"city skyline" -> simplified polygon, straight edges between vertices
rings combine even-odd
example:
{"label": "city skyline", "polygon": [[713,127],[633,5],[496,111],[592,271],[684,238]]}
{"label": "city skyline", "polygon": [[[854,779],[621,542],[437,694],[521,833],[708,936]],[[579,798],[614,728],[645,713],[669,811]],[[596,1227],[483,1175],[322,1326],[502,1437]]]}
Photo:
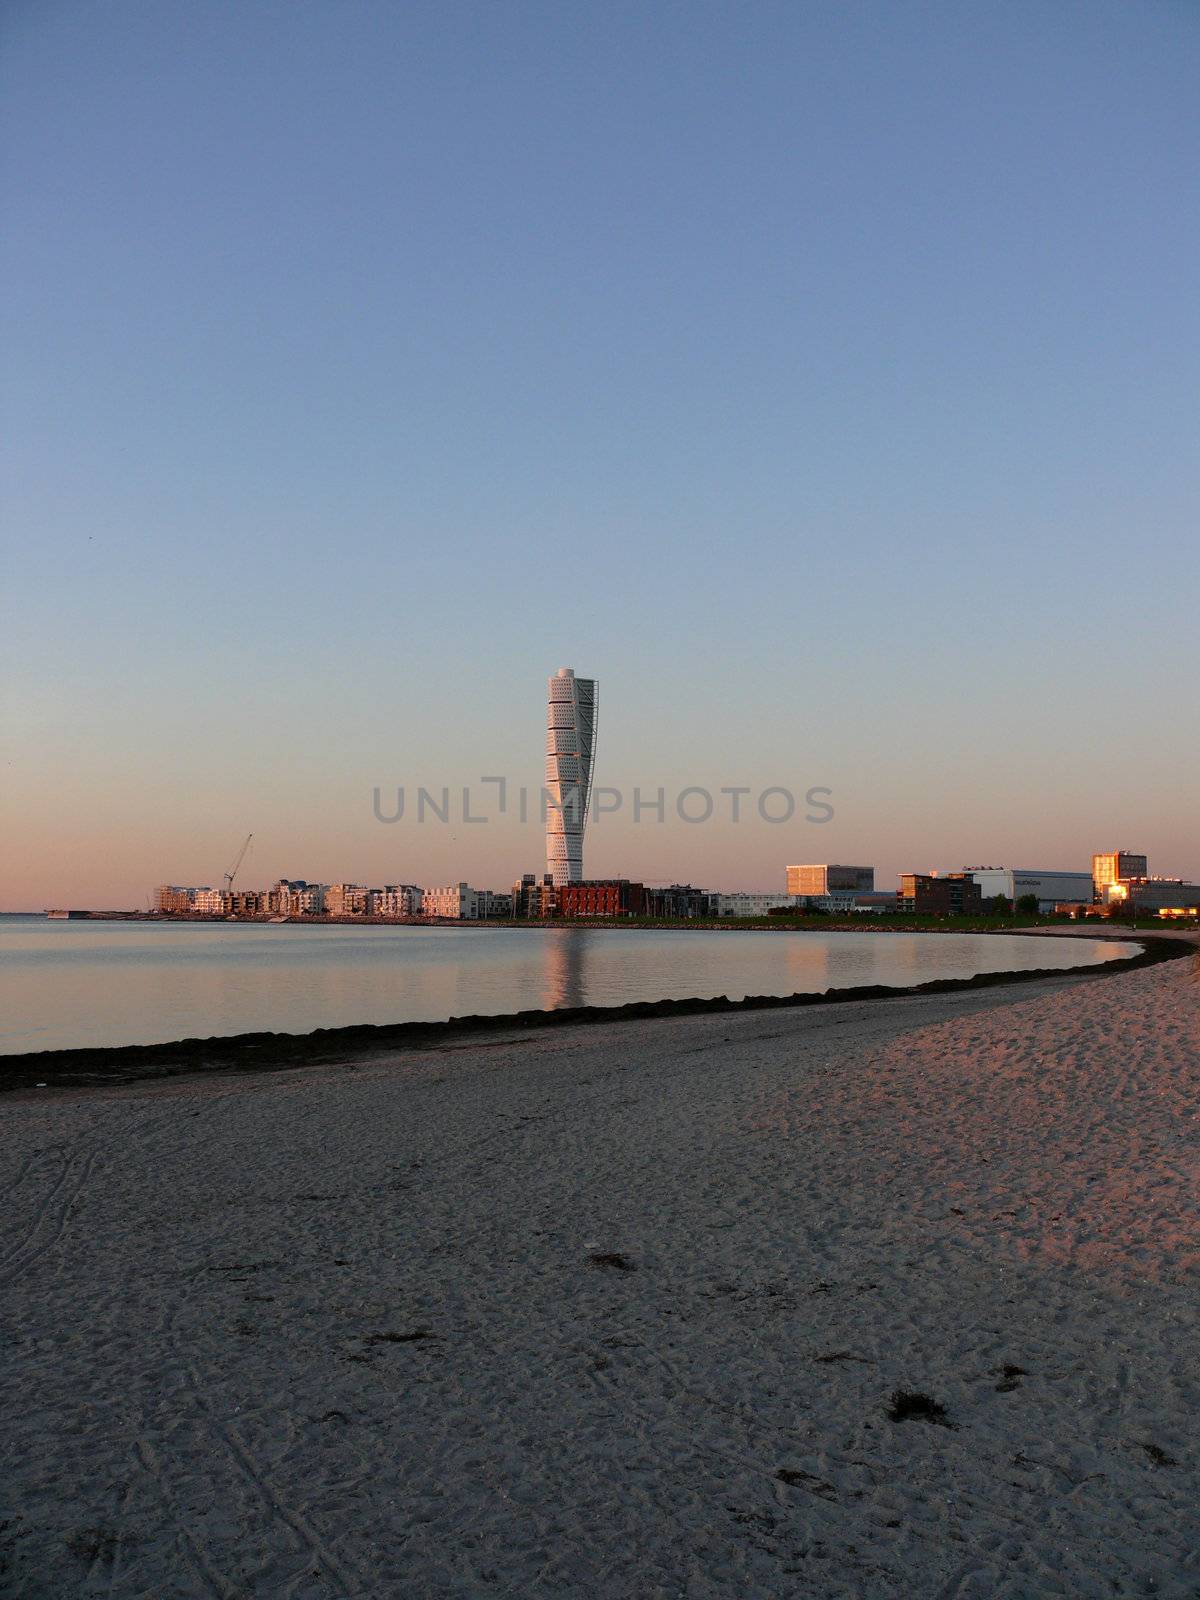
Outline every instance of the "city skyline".
{"label": "city skyline", "polygon": [[[800,795],[788,784],[684,784],[676,791],[651,783],[636,783],[627,791],[609,784],[593,787],[599,700],[597,683],[562,667],[547,680],[544,783],[538,787],[494,772],[461,784],[415,783],[371,790],[372,822],[388,838],[401,829],[403,870],[396,868],[397,852],[391,852],[380,869],[346,871],[344,857],[335,870],[293,879],[299,861],[268,872],[262,882],[367,891],[411,884],[473,884],[480,890],[504,889],[527,872],[530,835],[543,837],[546,873],[557,886],[583,881],[583,831],[587,820],[603,822],[596,868],[589,879],[692,883],[718,894],[764,895],[799,892],[792,880],[802,869],[772,863],[773,880],[707,879],[696,867],[706,854],[661,845],[670,822],[690,840],[700,828],[750,835],[761,851],[763,837],[787,844],[806,834],[818,844],[797,853],[811,860],[822,854],[820,843],[834,835],[837,810],[830,787],[816,784]],[[151,904],[156,890],[149,883],[130,898],[111,897],[89,902],[77,883],[38,904],[0,905],[0,911],[28,911],[69,904],[80,909],[140,909]],[[955,861],[945,851],[919,866],[910,851],[899,864],[880,868],[882,879],[923,871],[936,875],[972,869],[972,860]],[[217,874],[170,873],[157,878],[204,888],[215,912]],[[618,837],[615,846],[656,868],[674,862],[669,873],[614,865],[609,829]],[[1069,860],[1039,870],[1083,872],[1084,852],[1076,841]],[[1116,876],[1118,862],[1145,863],[1146,855],[1110,854],[1110,876]],[[329,862],[337,848],[325,839],[307,857]],[[253,831],[240,846],[234,871],[242,866],[254,838]],[[993,847],[974,852],[973,863],[1004,856]],[[837,869],[844,873],[873,875],[875,867]],[[443,870],[420,871],[422,860],[443,863]],[[1038,852],[1017,852],[1008,860],[1031,859]],[[1189,879],[1195,874],[1172,868],[1170,875]],[[293,910],[315,909],[297,902]]]}
{"label": "city skyline", "polygon": [[1126,840],[1189,879],[1200,875],[1192,647],[1200,572],[1193,380],[1200,349],[1194,109],[1200,27],[1177,8],[1107,3],[1063,14],[1025,0],[992,14],[943,4],[820,12],[790,6],[607,13],[590,29],[548,4],[500,14],[469,4],[461,27],[432,5],[295,10],[119,3],[10,8],[0,69],[6,235],[0,246],[6,553],[2,907],[139,905],[158,877],[215,882],[249,830],[261,875],[506,881],[543,860],[541,823],[386,828],[372,817],[373,788],[542,782],[528,710],[555,661],[578,661],[605,683],[604,782],[618,788],[827,787],[836,815],[823,827],[591,818],[588,871],[768,891],[783,859],[872,860],[882,875],[991,859],[1085,867],[1094,840]]}
{"label": "city skyline", "polygon": [[[902,873],[896,891],[877,886],[872,866],[827,863],[787,864],[784,888],[769,892],[724,892],[700,885],[582,877],[578,858],[568,863],[559,831],[551,825],[546,836],[552,870],[540,877],[529,872],[502,891],[462,880],[450,885],[327,883],[282,879],[264,889],[233,884],[245,847],[224,879],[225,888],[159,884],[147,909],[168,916],[269,919],[334,918],[487,920],[645,916],[654,918],[755,917],[813,909],[840,914],[993,915],[1032,910],[1042,914],[1077,916],[1126,911],[1172,918],[1194,916],[1200,904],[1200,887],[1177,876],[1150,873],[1146,854],[1123,851],[1093,852],[1090,873],[1058,868],[966,866],[958,870]],[[56,908],[51,917],[86,916],[82,909]]]}
{"label": "city skyline", "polygon": [[[813,786],[801,797],[787,785],[715,784],[689,784],[672,793],[664,785],[634,784],[629,794],[612,785],[593,786],[598,720],[598,684],[565,666],[547,680],[544,784],[533,788],[494,772],[462,785],[402,785],[386,796],[379,786],[372,791],[372,818],[380,829],[409,828],[406,872],[396,872],[393,858],[382,873],[348,874],[344,869],[307,878],[292,878],[297,862],[267,876],[268,884],[362,892],[362,904],[333,907],[334,911],[366,912],[368,891],[404,889],[416,882],[435,895],[437,882],[490,891],[526,875],[526,862],[497,871],[495,855],[462,847],[447,873],[422,874],[411,865],[423,839],[430,837],[454,844],[479,838],[478,827],[489,825],[505,836],[500,855],[511,851],[514,825],[525,836],[535,826],[544,836],[546,876],[558,887],[583,881],[583,833],[590,816],[625,825],[625,838],[660,835],[670,819],[693,837],[697,826],[744,829],[792,840],[804,827],[827,838],[838,813],[828,786]],[[652,884],[691,883],[715,893],[752,895],[805,892],[800,875],[836,870],[776,865],[777,882],[707,881],[685,863],[670,875],[603,867],[588,875],[589,881],[621,879]],[[89,909],[140,909],[151,904],[156,891],[147,885],[140,898],[89,905],[73,885],[70,892],[46,903]],[[1111,881],[1123,871],[1144,873],[1147,855],[1119,851],[1103,857]],[[170,873],[171,882],[189,881],[204,890],[202,911],[217,913],[217,891],[199,878]],[[871,887],[875,867],[837,867],[847,883]],[[936,876],[973,870],[968,861],[953,865],[945,858],[920,870]],[[915,870],[911,854],[903,865],[880,873],[901,880]],[[232,871],[241,869],[255,836],[251,831],[240,847]],[[289,909],[304,912],[331,908],[306,904],[303,894]],[[387,914],[412,914],[402,897]],[[40,910],[44,906],[0,906],[0,910]],[[1061,863],[1047,871],[1073,870]],[[224,872],[225,884],[232,887],[231,871]]]}

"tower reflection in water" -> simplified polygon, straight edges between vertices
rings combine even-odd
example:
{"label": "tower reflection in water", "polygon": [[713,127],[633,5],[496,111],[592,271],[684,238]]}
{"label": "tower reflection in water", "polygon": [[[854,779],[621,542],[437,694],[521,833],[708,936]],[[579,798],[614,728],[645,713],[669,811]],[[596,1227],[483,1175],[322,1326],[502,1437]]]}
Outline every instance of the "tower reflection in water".
{"label": "tower reflection in water", "polygon": [[541,1004],[543,1009],[569,1008],[586,1004],[585,968],[589,943],[596,936],[587,929],[548,930],[543,935],[543,967]]}

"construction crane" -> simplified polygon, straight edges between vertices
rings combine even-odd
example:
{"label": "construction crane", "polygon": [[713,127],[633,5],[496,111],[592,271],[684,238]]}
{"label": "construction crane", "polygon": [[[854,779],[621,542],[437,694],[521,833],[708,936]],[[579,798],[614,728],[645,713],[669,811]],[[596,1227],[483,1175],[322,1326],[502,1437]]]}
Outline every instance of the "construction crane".
{"label": "construction crane", "polygon": [[234,879],[240,867],[250,845],[253,835],[249,832],[231,867],[224,875],[224,885],[227,892],[232,890]]}

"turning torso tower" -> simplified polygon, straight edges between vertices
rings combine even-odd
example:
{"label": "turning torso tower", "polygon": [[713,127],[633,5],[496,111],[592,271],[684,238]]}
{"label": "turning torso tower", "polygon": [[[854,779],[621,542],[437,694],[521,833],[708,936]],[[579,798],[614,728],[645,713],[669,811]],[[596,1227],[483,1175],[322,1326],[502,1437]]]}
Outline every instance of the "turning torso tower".
{"label": "turning torso tower", "polygon": [[598,699],[596,680],[576,678],[572,668],[562,668],[549,680],[546,753],[547,825],[547,870],[556,886],[583,880],[583,838],[589,804],[595,752]]}

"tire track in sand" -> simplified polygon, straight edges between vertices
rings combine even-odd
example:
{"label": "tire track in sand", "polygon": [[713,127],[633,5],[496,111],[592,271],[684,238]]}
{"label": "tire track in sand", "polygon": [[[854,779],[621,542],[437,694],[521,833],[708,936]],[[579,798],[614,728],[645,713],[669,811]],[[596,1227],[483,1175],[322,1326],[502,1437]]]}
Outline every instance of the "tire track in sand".
{"label": "tire track in sand", "polygon": [[198,1373],[194,1367],[184,1366],[182,1370],[192,1394],[194,1404],[214,1435],[221,1441],[243,1477],[255,1490],[276,1518],[293,1531],[336,1588],[339,1600],[366,1592],[362,1580],[345,1569],[304,1516],[283,1503],[253,1455],[228,1424],[217,1415],[202,1392]]}
{"label": "tire track in sand", "polygon": [[0,1194],[0,1200],[6,1200],[17,1192],[32,1168],[46,1152],[42,1150],[37,1150],[26,1154],[19,1168]]}
{"label": "tire track in sand", "polygon": [[24,1236],[0,1258],[0,1285],[7,1285],[15,1281],[35,1263],[56,1247],[66,1233],[74,1207],[88,1183],[99,1152],[94,1150],[83,1154],[75,1150],[66,1156],[61,1170],[45,1196]]}
{"label": "tire track in sand", "polygon": [[183,1520],[179,1517],[164,1481],[158,1457],[149,1441],[143,1438],[137,1441],[136,1450],[139,1461],[150,1479],[167,1518],[176,1530],[187,1561],[210,1595],[217,1600],[240,1600],[244,1592],[237,1588],[212,1567],[200,1546]]}
{"label": "tire track in sand", "polygon": [[204,1392],[198,1368],[180,1351],[176,1321],[178,1306],[170,1311],[166,1326],[169,1339],[196,1413],[214,1439],[221,1443],[235,1468],[276,1520],[284,1524],[308,1551],[331,1585],[337,1600],[351,1600],[354,1596],[371,1594],[371,1586],[345,1568],[305,1517],[285,1504],[271,1484],[267,1473],[225,1419],[220,1415]]}

